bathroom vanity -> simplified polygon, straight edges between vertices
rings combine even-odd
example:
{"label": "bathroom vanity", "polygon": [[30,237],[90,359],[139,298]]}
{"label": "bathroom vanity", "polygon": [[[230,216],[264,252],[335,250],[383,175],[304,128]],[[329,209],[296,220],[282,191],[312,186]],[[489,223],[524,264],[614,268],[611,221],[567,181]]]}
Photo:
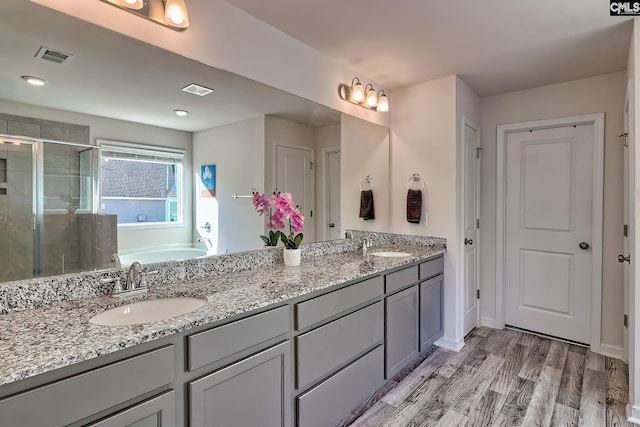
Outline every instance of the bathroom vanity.
{"label": "bathroom vanity", "polygon": [[[358,252],[324,255],[305,260],[300,267],[288,268],[278,264],[150,289],[149,298],[189,295],[208,299],[204,307],[180,317],[150,324],[114,327],[90,325],[86,320],[111,304],[106,297],[0,316],[0,329],[24,320],[23,333],[33,335],[0,343],[6,369],[0,380],[0,426],[120,426],[325,427],[337,425],[392,378],[406,370],[443,335],[443,248],[408,245],[393,247],[413,254],[396,258],[364,257]],[[20,358],[31,358],[33,366]]]}

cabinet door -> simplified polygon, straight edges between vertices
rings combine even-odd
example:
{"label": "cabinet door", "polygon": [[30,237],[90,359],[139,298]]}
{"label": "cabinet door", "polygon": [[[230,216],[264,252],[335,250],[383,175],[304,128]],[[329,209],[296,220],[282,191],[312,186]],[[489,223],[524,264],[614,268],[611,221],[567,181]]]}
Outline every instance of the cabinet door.
{"label": "cabinet door", "polygon": [[411,362],[418,353],[418,318],[419,308],[418,285],[416,285],[386,298],[386,340],[385,344],[386,364],[386,379],[391,378]]}
{"label": "cabinet door", "polygon": [[441,274],[420,284],[420,352],[425,351],[438,339],[442,336],[443,330],[442,308],[443,302],[442,298],[443,278],[444,276]]}
{"label": "cabinet door", "polygon": [[285,342],[206,376],[189,384],[190,398],[190,427],[290,427],[291,423],[290,377],[291,373],[290,358],[290,342]]}
{"label": "cabinet door", "polygon": [[94,424],[91,424],[87,427],[174,427],[176,418],[175,415],[175,392],[171,391],[164,394],[146,401],[135,406],[100,421]]}

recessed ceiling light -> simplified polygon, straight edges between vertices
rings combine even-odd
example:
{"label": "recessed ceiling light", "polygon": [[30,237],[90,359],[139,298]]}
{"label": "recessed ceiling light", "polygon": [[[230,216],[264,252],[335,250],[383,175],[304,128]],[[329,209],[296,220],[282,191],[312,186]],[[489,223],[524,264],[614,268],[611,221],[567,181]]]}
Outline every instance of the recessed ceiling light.
{"label": "recessed ceiling light", "polygon": [[36,86],[43,86],[47,83],[46,82],[45,80],[37,77],[24,75],[25,76],[21,76],[21,78],[30,84]]}
{"label": "recessed ceiling light", "polygon": [[184,110],[177,109],[173,112],[178,116],[183,117],[188,115],[189,113],[188,111]]}

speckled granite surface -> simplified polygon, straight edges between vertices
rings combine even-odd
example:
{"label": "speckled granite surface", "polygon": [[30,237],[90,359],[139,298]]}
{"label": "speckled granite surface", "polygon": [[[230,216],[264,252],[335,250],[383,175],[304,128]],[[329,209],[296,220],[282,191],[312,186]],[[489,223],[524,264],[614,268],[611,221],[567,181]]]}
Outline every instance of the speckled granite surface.
{"label": "speckled granite surface", "polygon": [[[171,286],[153,286],[145,299],[179,296],[192,296],[209,301],[202,308],[182,316],[141,325],[112,327],[92,325],[88,321],[92,316],[115,306],[125,304],[134,300],[117,301],[108,296],[89,295],[85,298],[27,310],[16,310],[0,316],[0,358],[3,362],[0,371],[0,385],[9,383],[193,328],[308,294],[313,292],[444,253],[444,246],[423,243],[419,244],[398,243],[375,247],[372,251],[392,250],[412,253],[410,257],[388,258],[369,256],[366,260],[360,250],[313,257],[310,252],[299,267],[285,267],[279,262],[255,261],[256,268],[222,274],[208,269],[207,276],[192,278],[187,275],[178,276],[170,282]],[[267,257],[282,257],[280,250],[267,250],[268,254],[258,254]],[[346,248],[362,244],[356,239],[346,239]],[[177,263],[167,263],[169,271]],[[106,275],[94,273],[98,278]]]}

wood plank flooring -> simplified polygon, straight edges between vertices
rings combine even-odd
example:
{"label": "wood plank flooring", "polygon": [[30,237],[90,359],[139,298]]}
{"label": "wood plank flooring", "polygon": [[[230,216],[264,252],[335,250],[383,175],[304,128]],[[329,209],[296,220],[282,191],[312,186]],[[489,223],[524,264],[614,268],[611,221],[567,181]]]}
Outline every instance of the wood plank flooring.
{"label": "wood plank flooring", "polygon": [[350,427],[423,427],[522,426],[526,427],[549,426],[603,427],[630,426],[625,417],[625,407],[628,401],[628,367],[624,362],[593,353],[585,348],[517,331],[476,328],[465,340],[465,347],[458,353],[438,349],[354,422]]}

